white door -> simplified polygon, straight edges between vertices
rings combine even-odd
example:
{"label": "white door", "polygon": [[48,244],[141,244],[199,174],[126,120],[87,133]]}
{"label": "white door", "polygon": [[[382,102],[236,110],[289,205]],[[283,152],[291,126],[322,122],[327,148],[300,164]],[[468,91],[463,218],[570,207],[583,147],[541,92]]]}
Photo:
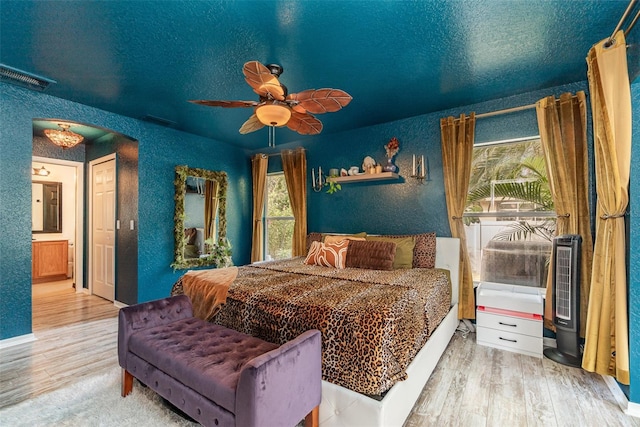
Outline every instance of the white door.
{"label": "white door", "polygon": [[94,164],[92,168],[92,197],[91,216],[92,220],[91,267],[91,287],[93,294],[111,301],[115,300],[115,234],[116,182],[115,158],[101,163]]}

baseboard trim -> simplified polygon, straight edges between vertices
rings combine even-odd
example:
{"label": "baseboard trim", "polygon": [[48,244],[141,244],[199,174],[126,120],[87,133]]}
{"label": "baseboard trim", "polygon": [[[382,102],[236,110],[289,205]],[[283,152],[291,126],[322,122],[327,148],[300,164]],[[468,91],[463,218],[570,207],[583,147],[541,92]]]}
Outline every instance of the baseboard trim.
{"label": "baseboard trim", "polygon": [[619,386],[616,380],[612,376],[606,375],[601,375],[612,394],[616,402],[620,408],[625,414],[636,417],[640,417],[640,404],[628,401],[627,397]]}
{"label": "baseboard trim", "polygon": [[13,346],[36,341],[37,339],[33,333],[23,335],[2,340],[0,340],[0,349],[8,348]]}
{"label": "baseboard trim", "polygon": [[128,304],[126,304],[122,302],[115,300],[114,301],[114,306],[118,308],[121,308],[128,307]]}
{"label": "baseboard trim", "polygon": [[628,415],[640,418],[640,403],[628,402],[627,408],[624,412]]}

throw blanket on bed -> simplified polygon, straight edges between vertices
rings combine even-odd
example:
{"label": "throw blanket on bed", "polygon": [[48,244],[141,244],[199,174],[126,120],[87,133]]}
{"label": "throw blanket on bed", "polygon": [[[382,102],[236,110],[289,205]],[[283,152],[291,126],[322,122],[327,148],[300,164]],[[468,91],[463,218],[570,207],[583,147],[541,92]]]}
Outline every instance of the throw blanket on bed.
{"label": "throw blanket on bed", "polygon": [[179,280],[181,283],[184,293],[191,299],[192,303],[194,317],[209,321],[214,317],[225,302],[229,286],[236,278],[238,271],[238,267],[230,267],[217,269],[189,271],[182,276]]}
{"label": "throw blanket on bed", "polygon": [[[406,368],[450,309],[450,280],[448,271],[437,269],[408,269],[385,271],[350,268],[337,269],[303,264],[304,257],[257,264],[239,268],[238,276],[228,291],[226,303],[214,318],[212,322],[279,344],[291,340],[304,331],[315,328],[323,333],[323,379],[363,394],[380,395],[397,382],[407,378]],[[181,293],[178,282],[171,294]]]}

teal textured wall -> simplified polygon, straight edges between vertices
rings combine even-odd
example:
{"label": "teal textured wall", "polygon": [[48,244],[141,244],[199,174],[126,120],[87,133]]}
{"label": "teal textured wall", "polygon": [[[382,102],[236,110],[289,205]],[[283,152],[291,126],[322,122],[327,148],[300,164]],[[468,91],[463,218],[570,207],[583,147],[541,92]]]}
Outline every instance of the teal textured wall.
{"label": "teal textured wall", "polygon": [[[341,191],[331,195],[309,191],[308,204],[308,231],[334,232],[411,233],[434,231],[441,236],[450,236],[444,192],[440,134],[440,118],[451,115],[455,116],[473,111],[480,113],[531,104],[546,96],[588,89],[586,82],[581,82],[515,96],[393,122],[343,133],[316,137],[304,145],[307,149],[307,162],[309,168],[321,166],[326,173],[329,168],[347,168],[352,165],[361,166],[364,157],[370,155],[379,162],[386,162],[384,146],[393,135],[400,141],[400,151],[394,159],[402,179],[397,181],[369,182],[343,185]],[[516,113],[478,119],[476,127],[476,143],[538,135],[535,108]],[[429,160],[431,182],[421,184],[411,177],[412,154],[423,155]]]}
{"label": "teal textured wall", "polygon": [[630,328],[629,335],[630,359],[630,400],[640,404],[640,167],[640,111],[640,77],[637,77],[631,87],[632,91],[633,130],[630,184],[630,224],[629,275],[630,279],[629,288],[629,324]]}
{"label": "teal textured wall", "polygon": [[166,296],[180,272],[174,272],[170,267],[173,251],[173,182],[175,165],[182,164],[209,169],[224,170],[229,172],[228,235],[234,246],[234,262],[240,265],[249,261],[250,234],[251,190],[249,163],[243,150],[219,142],[103,111],[42,94],[0,83],[0,109],[3,124],[0,128],[0,221],[3,225],[0,249],[0,340],[31,333],[31,203],[30,199],[31,161],[33,147],[32,118],[54,117],[96,125],[130,136],[139,142],[139,195],[138,302],[145,301]]}

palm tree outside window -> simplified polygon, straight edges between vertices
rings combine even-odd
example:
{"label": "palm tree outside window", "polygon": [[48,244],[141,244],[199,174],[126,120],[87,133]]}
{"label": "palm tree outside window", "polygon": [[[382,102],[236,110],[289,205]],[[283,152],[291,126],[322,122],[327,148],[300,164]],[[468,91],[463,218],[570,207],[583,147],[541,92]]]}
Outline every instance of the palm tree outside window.
{"label": "palm tree outside window", "polygon": [[468,197],[464,217],[466,234],[474,281],[487,281],[528,286],[545,287],[555,228],[556,216],[547,176],[540,138],[532,137],[515,140],[477,144],[474,148]]}

